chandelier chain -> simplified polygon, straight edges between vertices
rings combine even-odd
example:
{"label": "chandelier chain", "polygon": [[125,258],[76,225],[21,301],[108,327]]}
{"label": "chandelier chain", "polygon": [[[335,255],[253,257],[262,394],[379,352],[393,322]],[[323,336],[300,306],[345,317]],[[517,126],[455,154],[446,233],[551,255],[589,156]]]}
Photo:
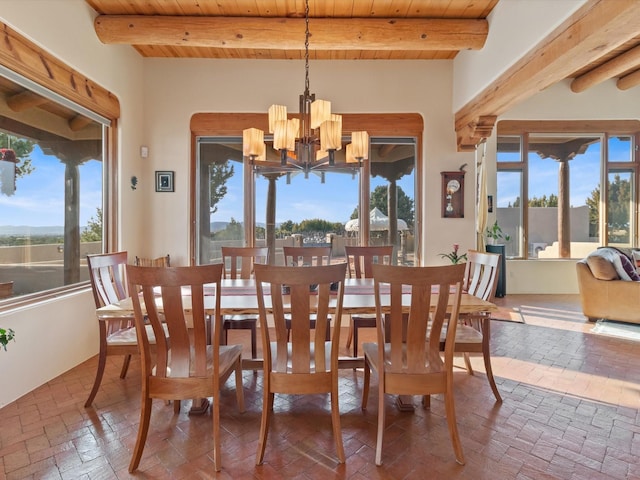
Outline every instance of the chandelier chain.
{"label": "chandelier chain", "polygon": [[308,95],[309,91],[309,39],[310,35],[309,28],[309,4],[308,0],[306,0],[305,5],[305,94]]}

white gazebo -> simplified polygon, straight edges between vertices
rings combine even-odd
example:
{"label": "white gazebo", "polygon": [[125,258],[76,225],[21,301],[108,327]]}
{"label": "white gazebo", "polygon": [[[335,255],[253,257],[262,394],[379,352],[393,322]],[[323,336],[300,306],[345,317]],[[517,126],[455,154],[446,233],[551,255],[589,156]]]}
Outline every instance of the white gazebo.
{"label": "white gazebo", "polygon": [[[389,229],[389,219],[375,206],[370,212],[370,231],[385,231]],[[357,232],[359,229],[359,218],[348,220],[345,225],[345,230],[348,232]],[[397,223],[397,227],[398,231],[408,230],[408,226],[404,220],[398,218]]]}

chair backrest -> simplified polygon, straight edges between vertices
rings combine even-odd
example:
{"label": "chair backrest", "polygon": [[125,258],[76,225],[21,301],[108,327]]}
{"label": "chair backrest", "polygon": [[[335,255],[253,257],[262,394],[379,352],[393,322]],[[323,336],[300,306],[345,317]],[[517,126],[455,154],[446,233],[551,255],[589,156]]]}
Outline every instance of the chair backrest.
{"label": "chair backrest", "polygon": [[[401,374],[419,374],[436,373],[442,369],[428,370],[443,365],[439,352],[441,331],[446,327],[445,366],[452,373],[455,333],[459,312],[465,266],[463,264],[444,266],[424,267],[412,267],[375,264],[373,268],[374,290],[376,306],[377,345],[387,345],[378,349],[380,357],[378,365],[384,365],[387,372]],[[383,358],[386,350],[388,355],[385,362]],[[403,308],[403,295],[405,299]]]}
{"label": "chair backrest", "polygon": [[[262,333],[265,370],[284,374],[293,373],[305,374],[326,372],[332,369],[337,370],[340,327],[346,270],[346,263],[302,268],[289,266],[255,265],[255,273],[258,303],[260,315],[260,328]],[[334,321],[330,357],[327,357],[325,348],[327,325],[333,313]],[[266,319],[269,314],[273,315],[273,323],[276,337],[272,338]],[[265,295],[271,299],[272,311],[268,311],[265,306]],[[311,314],[316,314],[315,332],[312,337]],[[288,342],[287,318],[290,319],[291,333]],[[331,284],[337,285],[337,292],[331,292]],[[270,349],[271,342],[275,342],[275,350]]]}
{"label": "chair backrest", "polygon": [[286,266],[312,266],[329,265],[331,262],[331,247],[307,247],[283,246],[284,261]]}
{"label": "chair backrest", "polygon": [[372,278],[372,268],[373,264],[391,264],[394,246],[345,246],[345,251],[347,258],[347,262],[349,266],[349,278]]}
{"label": "chair backrest", "polygon": [[469,250],[467,254],[467,259],[463,287],[466,292],[487,301],[493,301],[495,296],[498,280],[498,274],[500,258],[500,254],[481,252],[474,250]]}
{"label": "chair backrest", "polygon": [[[205,299],[210,300],[209,311],[220,312],[220,295],[205,296],[204,284],[214,284],[216,291],[220,292],[220,283],[223,267],[222,263],[209,265],[176,267],[140,267],[131,265],[127,265],[129,291],[139,291],[140,295],[132,296],[136,330],[142,358],[143,378],[154,377],[154,391],[163,390],[156,388],[163,383],[167,385],[167,394],[172,393],[170,389],[181,388],[181,393],[172,398],[204,397],[203,392],[190,392],[189,388],[197,388],[195,378],[192,384],[185,382],[173,387],[168,387],[176,378],[201,377],[207,376],[207,346],[213,344],[213,371],[217,371],[219,352],[219,338],[222,319],[219,313],[213,314],[213,332],[208,328],[209,316],[205,310]],[[145,326],[145,318],[151,326],[155,337],[155,361],[151,356],[151,346]]]}
{"label": "chair backrest", "polygon": [[170,267],[170,255],[168,254],[165,256],[154,258],[144,258],[136,256],[135,259],[134,265],[139,266],[152,267],[150,266],[157,267]]}
{"label": "chair backrest", "polygon": [[128,296],[125,273],[128,255],[126,251],[91,255],[87,255],[87,262],[89,270],[89,275],[96,307],[99,308],[120,301]]}
{"label": "chair backrest", "polygon": [[223,273],[223,278],[238,279],[247,279],[252,278],[253,272],[254,264],[264,264],[268,263],[268,247],[235,247],[221,246],[222,258],[222,262],[225,266]]}

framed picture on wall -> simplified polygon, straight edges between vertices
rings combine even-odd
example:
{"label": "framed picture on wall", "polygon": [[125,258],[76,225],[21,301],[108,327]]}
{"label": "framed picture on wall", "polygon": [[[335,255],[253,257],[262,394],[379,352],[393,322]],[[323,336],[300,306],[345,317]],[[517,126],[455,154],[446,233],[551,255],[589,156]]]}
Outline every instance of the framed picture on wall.
{"label": "framed picture on wall", "polygon": [[174,192],[174,171],[155,171],[156,179],[156,192]]}

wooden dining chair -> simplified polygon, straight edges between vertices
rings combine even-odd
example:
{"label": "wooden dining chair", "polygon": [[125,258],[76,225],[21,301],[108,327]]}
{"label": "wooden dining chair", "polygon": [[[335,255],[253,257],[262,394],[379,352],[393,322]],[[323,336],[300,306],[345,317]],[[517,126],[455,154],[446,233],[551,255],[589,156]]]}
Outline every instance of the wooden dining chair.
{"label": "wooden dining chair", "polygon": [[[142,380],[140,421],[137,438],[128,472],[136,471],[142,456],[150,426],[153,399],[173,400],[179,405],[180,400],[213,397],[212,414],[214,450],[213,459],[216,472],[221,469],[220,421],[220,391],[229,376],[235,371],[235,388],[239,412],[244,412],[241,361],[242,345],[221,346],[219,341],[222,322],[220,311],[220,294],[208,298],[215,304],[205,311],[205,284],[215,284],[216,291],[220,291],[223,264],[180,267],[140,267],[127,265],[129,291],[141,293],[132,297],[136,329],[140,343]],[[156,354],[151,356],[151,345],[145,320],[151,325],[156,339]],[[208,328],[212,307],[215,308],[211,333]],[[186,288],[191,294],[184,297]]]}
{"label": "wooden dining chair", "polygon": [[149,266],[162,267],[170,267],[170,255],[163,256],[154,258],[135,257],[134,265],[139,266],[144,266],[151,267]]}
{"label": "wooden dining chair", "polygon": [[[261,422],[256,461],[257,466],[263,462],[268,432],[273,415],[274,397],[275,393],[292,394],[312,394],[329,393],[333,431],[339,463],[344,463],[345,457],[341,433],[338,392],[338,356],[340,323],[343,301],[346,264],[342,263],[326,266],[317,266],[304,268],[266,265],[255,265],[255,273],[261,335],[264,354],[263,401]],[[327,341],[323,333],[330,315],[334,315],[335,327],[331,340]],[[317,306],[317,329],[312,332],[310,321],[312,303]],[[291,309],[287,308],[283,286],[288,287]],[[289,341],[285,315],[290,313],[291,331]],[[270,330],[267,318],[273,314],[273,336]],[[264,297],[270,297],[272,308],[268,310]],[[338,287],[335,296],[331,290],[332,283]]]}
{"label": "wooden dining chair", "polygon": [[[455,265],[431,267],[413,267],[386,265],[373,265],[373,273],[376,316],[377,342],[368,342],[363,344],[365,362],[362,403],[362,409],[366,410],[372,369],[378,376],[378,419],[375,462],[377,466],[382,464],[382,449],[385,420],[385,395],[422,395],[425,408],[430,405],[430,394],[444,394],[446,417],[457,463],[464,464],[464,458],[455,417],[455,402],[453,388],[453,369],[454,341],[458,319],[465,265]],[[440,354],[440,334],[444,327],[447,332],[447,341],[443,359]],[[403,295],[411,298],[403,307]]]}
{"label": "wooden dining chair", "polygon": [[[492,370],[489,341],[490,337],[490,312],[478,312],[476,313],[460,314],[455,340],[455,353],[462,353],[468,373],[473,375],[473,370],[468,353],[481,353],[483,357],[487,378],[497,402],[503,401],[496,385]],[[492,302],[494,301],[498,280],[498,274],[501,255],[497,254],[468,250],[463,285],[464,291],[481,299]],[[446,340],[443,334],[441,341],[441,350],[445,350]]]}
{"label": "wooden dining chair", "polygon": [[308,266],[329,265],[331,262],[332,251],[330,246],[309,247],[299,246],[283,246],[284,261],[287,266]]}
{"label": "wooden dining chair", "polygon": [[[283,250],[285,265],[290,266],[298,267],[327,265],[331,264],[331,247],[327,246],[313,247],[283,246]],[[316,322],[316,314],[310,316],[311,328],[315,328]],[[326,335],[326,339],[331,340],[330,321],[327,325]],[[291,323],[287,318],[287,326]]]}
{"label": "wooden dining chair", "polygon": [[[93,386],[84,406],[88,408],[92,405],[101,383],[105,369],[107,356],[114,355],[120,355],[124,356],[123,364],[121,369],[120,378],[125,379],[131,357],[138,354],[138,345],[134,323],[132,318],[123,318],[121,319],[98,319],[99,343],[98,364]],[[96,308],[98,308],[115,303],[128,297],[127,286],[125,278],[125,270],[128,259],[127,251],[92,255],[87,255],[87,262],[89,270],[89,276]]]}
{"label": "wooden dining chair", "polygon": [[[222,261],[225,266],[223,273],[223,278],[238,279],[249,279],[253,277],[253,268],[254,264],[259,263],[264,264],[268,263],[268,247],[229,247],[221,246]],[[222,343],[227,345],[228,337],[228,330],[233,329],[246,329],[250,330],[251,343],[251,358],[257,358],[257,315],[238,314],[236,315],[225,315],[223,318]]]}
{"label": "wooden dining chair", "polygon": [[[372,278],[372,266],[375,264],[391,264],[394,246],[345,246],[345,251],[349,268],[349,278]],[[353,356],[358,357],[358,330],[361,328],[375,328],[376,324],[375,319],[375,315],[369,315],[360,314],[351,316],[349,330],[346,342],[347,349],[349,349],[353,339]]]}

